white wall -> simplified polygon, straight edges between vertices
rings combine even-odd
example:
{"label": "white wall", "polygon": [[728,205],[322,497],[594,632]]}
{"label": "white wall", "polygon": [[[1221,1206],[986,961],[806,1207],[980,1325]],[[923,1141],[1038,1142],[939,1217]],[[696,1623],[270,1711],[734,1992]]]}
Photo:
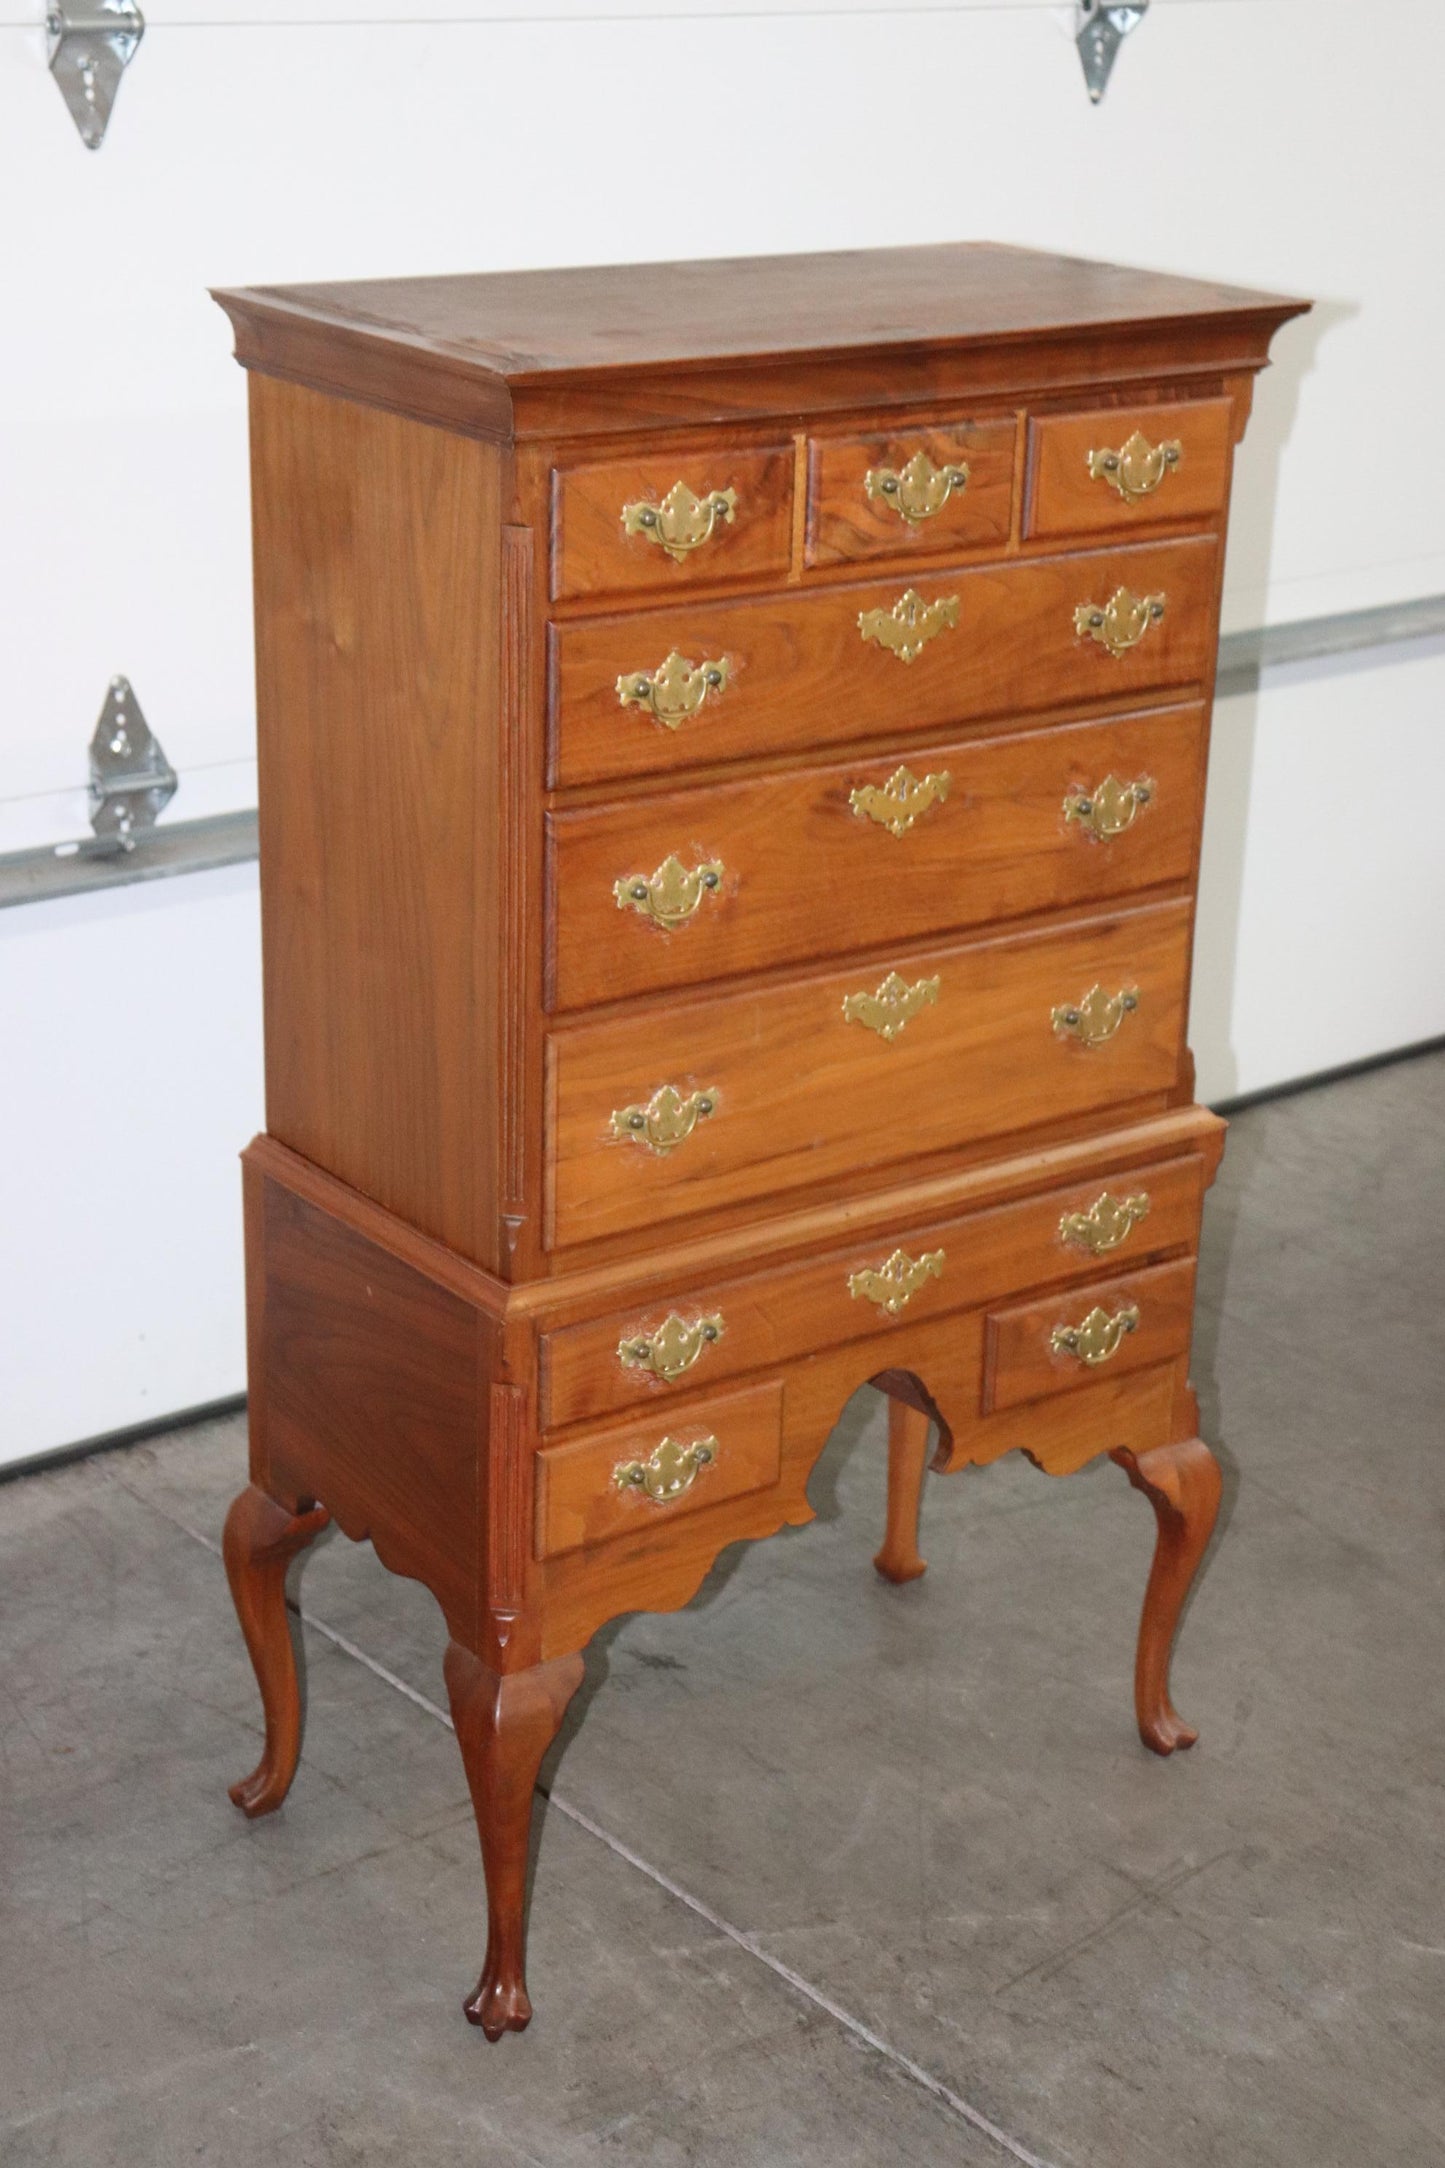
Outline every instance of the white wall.
{"label": "white wall", "polygon": [[[0,0],[1,283],[12,313],[0,357],[0,589],[7,695],[0,707],[0,851],[83,829],[84,750],[109,676],[124,670],[182,776],[176,818],[253,800],[243,385],[207,284],[992,236],[1313,294],[1321,307],[1281,335],[1240,464],[1226,591],[1226,626],[1279,621],[1445,590],[1445,414],[1437,395],[1445,322],[1434,222],[1445,176],[1437,92],[1445,74],[1445,9],[1420,0],[1156,0],[1097,110],[1085,98],[1066,7],[1019,0],[945,7],[682,0],[552,0],[155,0],[103,150],[85,153],[44,69],[39,0]],[[259,1121],[254,889],[248,875],[213,875],[0,916],[0,1111],[24,1152],[4,1175],[2,1460],[240,1387],[235,1151]],[[1220,705],[1194,1027],[1205,1092],[1243,1091],[1445,1030],[1440,968],[1427,938],[1441,898],[1430,828],[1445,791],[1445,655],[1428,648],[1269,678],[1258,695]],[[122,1212],[93,1206],[117,1075],[153,1148]],[[686,146],[681,183],[663,160]]]}

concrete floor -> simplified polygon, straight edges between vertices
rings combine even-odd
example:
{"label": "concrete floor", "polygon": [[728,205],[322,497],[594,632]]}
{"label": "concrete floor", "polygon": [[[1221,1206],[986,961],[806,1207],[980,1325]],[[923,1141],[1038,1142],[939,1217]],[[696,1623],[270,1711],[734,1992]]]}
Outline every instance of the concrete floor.
{"label": "concrete floor", "polygon": [[305,1571],[310,1713],[301,1777],[280,1815],[249,1827],[224,1796],[257,1755],[258,1706],[213,1546],[245,1460],[239,1418],[0,1488],[0,1661],[5,1699],[0,1838],[0,2156],[7,2168],[486,2163],[961,2168],[1436,2168],[1445,2157],[1445,1836],[1438,1727],[1445,1654],[1445,1057],[1437,1054],[1241,1114],[1210,1209],[1195,1377],[1228,1474],[1224,1526],[1183,1627],[1175,1698],[1204,1734],[1197,1751],[1160,1764],[1133,1736],[1129,1669],[1153,1516],[1108,1464],[1057,1484],[1018,1463],[931,1483],[923,1520],[929,1576],[903,1591],[878,1583],[868,1562],[881,1524],[883,1424],[870,1394],[855,1402],[813,1481],[819,1524],[726,1557],[687,1613],[632,1620],[603,1636],[548,1779],[531,1934],[532,2030],[489,2049],[459,2014],[483,1946],[480,1866],[457,1753],[438,1715],[443,1627],[431,1599],[340,1539],[320,1546]]}

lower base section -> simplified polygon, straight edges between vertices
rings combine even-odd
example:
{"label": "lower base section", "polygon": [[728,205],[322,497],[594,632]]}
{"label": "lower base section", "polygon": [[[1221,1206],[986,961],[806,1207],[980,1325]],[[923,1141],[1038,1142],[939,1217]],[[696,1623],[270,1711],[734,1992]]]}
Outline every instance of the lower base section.
{"label": "lower base section", "polygon": [[897,1583],[924,1572],[917,1533],[924,1471],[989,1462],[1015,1447],[1057,1476],[1108,1453],[1155,1506],[1158,1536],[1141,1619],[1135,1688],[1140,1737],[1160,1755],[1195,1741],[1168,1696],[1169,1659],[1182,1606],[1213,1528],[1221,1490],[1217,1462],[1200,1441],[1187,1367],[1199,1201],[1218,1152],[1219,1124],[1190,1109],[1118,1135],[973,1175],[929,1217],[904,1198],[887,1224],[788,1249],[776,1229],[763,1257],[659,1259],[510,1290],[264,1139],[246,1157],[253,1479],[227,1516],[225,1565],[266,1713],[263,1758],[231,1796],[249,1816],[280,1806],[298,1766],[302,1704],[284,1589],[288,1566],[330,1519],[435,1594],[451,1629],[444,1675],[480,1835],[488,1904],[486,1963],[465,2013],[492,2040],[529,2023],[523,1933],[530,1820],[537,1773],[583,1674],[582,1647],[608,1617],[686,1603],[723,1547],[810,1519],[807,1478],[851,1392],[869,1380],[891,1397],[886,1528],[876,1568]]}

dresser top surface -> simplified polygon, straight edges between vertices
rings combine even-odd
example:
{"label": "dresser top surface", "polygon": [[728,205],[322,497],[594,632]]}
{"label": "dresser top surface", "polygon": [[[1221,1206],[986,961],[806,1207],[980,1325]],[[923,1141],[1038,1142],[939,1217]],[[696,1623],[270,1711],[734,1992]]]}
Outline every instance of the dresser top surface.
{"label": "dresser top surface", "polygon": [[985,242],[910,248],[315,284],[224,291],[216,296],[237,318],[280,311],[309,323],[433,353],[506,381],[727,360],[739,362],[917,346],[970,346],[1132,326],[1248,316],[1280,321],[1307,306],[1283,296]]}

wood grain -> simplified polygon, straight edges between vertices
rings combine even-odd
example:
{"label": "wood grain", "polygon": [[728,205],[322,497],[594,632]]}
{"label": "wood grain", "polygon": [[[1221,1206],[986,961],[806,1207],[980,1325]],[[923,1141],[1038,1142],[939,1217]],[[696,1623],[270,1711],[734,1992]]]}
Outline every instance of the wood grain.
{"label": "wood grain", "polygon": [[[1182,1048],[1188,906],[1161,905],[1046,933],[958,948],[895,948],[842,971],[553,1031],[549,1041],[551,1183],[547,1232],[558,1247],[802,1188],[860,1165],[889,1164],[1063,1116],[1097,1112],[1167,1088],[1177,1075]],[[611,1130],[611,1115],[668,1087],[712,1095],[716,1110],[676,1149],[663,1155]],[[1097,981],[1109,992],[1137,986],[1139,1006],[1106,1045],[1089,1050],[1054,1032],[1052,1008],[1081,999]],[[910,985],[938,978],[938,1001],[921,1009],[891,1044],[843,1012],[845,998],[874,992],[892,971]]]}
{"label": "wood grain", "polygon": [[[1154,525],[1209,520],[1221,510],[1228,496],[1233,436],[1233,404],[1228,398],[1175,404],[1101,408],[1080,414],[1054,414],[1034,418],[1030,425],[1028,535],[1039,539],[1113,533],[1122,536]],[[1152,493],[1135,500],[1125,499],[1108,481],[1092,476],[1087,459],[1091,451],[1120,448],[1136,430],[1153,446],[1174,439],[1182,446],[1181,462]]]}
{"label": "wood grain", "polygon": [[[812,1254],[802,1262],[731,1278],[680,1274],[661,1296],[544,1332],[541,1340],[542,1418],[548,1431],[631,1407],[649,1406],[661,1420],[678,1400],[759,1368],[792,1365],[817,1350],[896,1331],[897,1322],[848,1286],[855,1272],[881,1267],[900,1246],[911,1257],[942,1250],[943,1269],[920,1286],[900,1315],[913,1322],[1044,1286],[1068,1289],[1101,1273],[1100,1259],[1061,1239],[1064,1216],[1087,1211],[1107,1192],[1146,1195],[1149,1209],[1114,1255],[1133,1262],[1196,1246],[1207,1163],[1193,1155],[1119,1170],[1105,1165],[1088,1178],[1015,1202],[931,1220],[900,1213],[891,1225]],[[618,1347],[657,1330],[675,1310],[688,1323],[701,1316],[721,1316],[724,1330],[672,1384],[621,1362]]]}
{"label": "wood grain", "polygon": [[[992,1311],[987,1318],[983,1399],[984,1413],[1087,1387],[1103,1375],[1115,1376],[1158,1365],[1188,1353],[1191,1333],[1195,1279],[1195,1263],[1190,1259],[1090,1280],[1063,1292]],[[1130,1305],[1138,1311],[1138,1325],[1121,1340],[1115,1353],[1095,1369],[1071,1353],[1054,1352],[1050,1341],[1056,1326],[1077,1326],[1096,1306],[1112,1317]]]}
{"label": "wood grain", "polygon": [[[816,436],[810,441],[806,561],[811,566],[894,558],[902,564],[983,549],[1002,542],[1011,534],[1016,430],[1013,416],[982,422],[966,420],[934,426],[850,436]],[[884,496],[870,496],[865,485],[870,470],[901,469],[920,452],[937,468],[963,461],[969,470],[965,488],[953,491],[939,512],[916,523],[903,517]]]}
{"label": "wood grain", "polygon": [[[1203,710],[1194,706],[997,738],[894,745],[840,762],[547,814],[550,1003],[561,1011],[674,986],[705,983],[862,949],[1102,902],[1136,890],[1185,884],[1192,872],[1202,801]],[[614,897],[617,880],[653,875],[670,855],[689,868],[720,863],[721,880],[684,925],[669,930]],[[1068,793],[1093,790],[1109,775],[1153,783],[1150,801],[1121,836],[1098,842],[1063,810]],[[899,836],[850,805],[855,789],[885,786],[902,766],[917,780],[946,776],[946,793]],[[616,918],[605,942],[598,939],[599,912]]]}
{"label": "wood grain", "polygon": [[901,249],[217,291],[235,326],[238,358],[255,370],[286,376],[464,431],[504,436],[686,422],[757,411],[789,413],[952,394],[973,400],[993,385],[1108,384],[1166,372],[1262,366],[1273,331],[1307,305],[1283,297],[1032,251],[968,242]]}
{"label": "wood grain", "polygon": [[[691,587],[748,578],[785,576],[791,555],[794,452],[792,443],[761,449],[689,442],[675,448],[651,447],[641,455],[558,470],[553,481],[553,595],[560,596],[686,592]],[[708,540],[679,560],[644,535],[627,533],[623,523],[623,506],[635,502],[660,503],[680,480],[700,499],[714,491],[734,489],[737,501],[732,520],[718,519]]]}
{"label": "wood grain", "polygon": [[[688,608],[557,625],[552,634],[551,781],[560,787],[896,736],[916,739],[959,724],[1094,703],[1138,707],[1142,693],[1201,683],[1213,651],[1217,544],[1210,538],[907,577],[746,602],[701,601]],[[726,659],[729,682],[675,730],[661,725],[644,709],[620,704],[618,677],[659,668],[674,649],[692,663]],[[957,598],[958,624],[937,634],[910,664],[860,634],[859,614],[894,607],[910,586],[927,602]],[[1164,593],[1167,613],[1131,651],[1116,657],[1077,632],[1073,615],[1080,604],[1106,603],[1121,584],[1138,595]]]}
{"label": "wood grain", "polygon": [[265,1216],[267,1292],[263,1371],[274,1482],[291,1492],[320,1499],[352,1540],[368,1537],[391,1570],[419,1579],[436,1595],[455,1637],[473,1643],[480,1629],[479,1563],[485,1553],[485,1503],[479,1471],[484,1425],[480,1394],[479,1342],[483,1321],[468,1302],[275,1182],[269,1182]]}
{"label": "wood grain", "polygon": [[[779,1378],[732,1393],[695,1398],[679,1411],[610,1427],[543,1450],[537,1455],[536,1553],[543,1560],[645,1529],[666,1538],[669,1529],[692,1514],[708,1513],[724,1502],[776,1484],[779,1474],[783,1384]],[[684,1446],[705,1439],[715,1441],[715,1454],[680,1496],[659,1504],[635,1488],[619,1489],[614,1479],[618,1465],[646,1461],[665,1436]]]}
{"label": "wood grain", "polygon": [[259,377],[251,379],[267,1116],[270,1133],[464,1253],[490,1263],[497,1250],[495,1009],[481,988],[496,971],[495,898],[481,829],[495,793],[499,551],[498,460],[490,448]]}

